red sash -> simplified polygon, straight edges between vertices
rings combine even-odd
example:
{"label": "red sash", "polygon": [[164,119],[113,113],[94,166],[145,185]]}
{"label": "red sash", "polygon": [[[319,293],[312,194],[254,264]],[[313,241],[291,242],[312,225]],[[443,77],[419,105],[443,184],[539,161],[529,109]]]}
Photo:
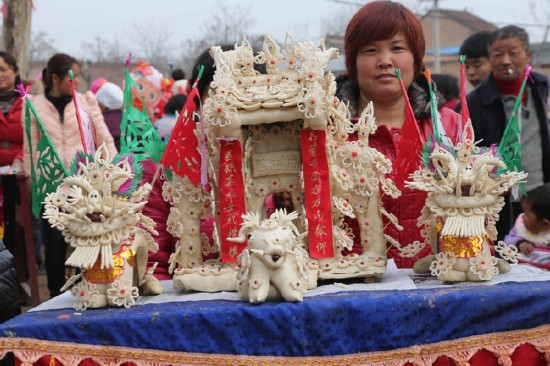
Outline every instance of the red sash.
{"label": "red sash", "polygon": [[314,130],[308,129],[301,132],[301,137],[305,199],[306,212],[309,230],[308,236],[309,240],[309,250],[311,258],[328,258],[334,256],[334,252],[332,232],[331,201],[328,161],[326,150],[326,133],[322,130]]}
{"label": "red sash", "polygon": [[244,183],[242,169],[242,149],[239,140],[222,140],[220,148],[220,167],[219,171],[220,193],[220,223],[222,254],[222,262],[236,262],[238,256],[247,245],[246,241],[243,243],[234,243],[227,240],[228,237],[237,237],[243,220],[242,216],[245,212],[245,204]]}

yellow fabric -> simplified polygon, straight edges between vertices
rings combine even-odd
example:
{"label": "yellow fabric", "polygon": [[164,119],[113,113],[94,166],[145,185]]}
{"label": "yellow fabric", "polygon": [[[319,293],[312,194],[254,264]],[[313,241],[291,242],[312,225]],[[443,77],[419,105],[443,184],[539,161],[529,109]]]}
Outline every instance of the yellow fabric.
{"label": "yellow fabric", "polygon": [[89,283],[111,283],[120,278],[120,276],[124,273],[125,267],[125,261],[127,261],[129,266],[133,268],[135,265],[135,251],[128,248],[121,248],[121,250],[113,255],[114,268],[106,268],[102,269],[101,266],[102,261],[100,257],[95,263],[94,266],[88,269],[83,269],[83,275]]}
{"label": "yellow fabric", "polygon": [[436,227],[436,233],[438,236],[441,251],[447,253],[454,253],[455,257],[462,258],[472,258],[477,256],[482,251],[484,242],[484,237],[480,235],[473,237],[462,238],[452,235],[439,235],[440,232],[443,226],[441,222],[439,222]]}

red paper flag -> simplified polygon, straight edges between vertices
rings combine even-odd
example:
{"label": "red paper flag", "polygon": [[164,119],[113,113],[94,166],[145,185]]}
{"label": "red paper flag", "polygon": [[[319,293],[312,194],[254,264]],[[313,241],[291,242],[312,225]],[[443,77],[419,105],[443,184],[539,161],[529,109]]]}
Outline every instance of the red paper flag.
{"label": "red paper flag", "polygon": [[173,131],[160,162],[163,167],[170,169],[176,174],[182,177],[187,176],[193,185],[198,186],[201,178],[201,157],[199,149],[199,142],[195,132],[196,124],[192,117],[197,107],[194,98],[199,96],[198,88],[194,87],[190,93],[184,106],[177,120]]}
{"label": "red paper flag", "polygon": [[[455,140],[459,142],[462,137],[462,132],[467,125],[470,118],[469,112],[466,100],[466,81],[465,64],[466,56],[461,54],[460,59],[460,89],[461,109],[462,125],[458,132],[460,136]],[[471,140],[473,137],[471,126],[466,132],[466,138]]]}
{"label": "red paper flag", "polygon": [[396,73],[400,83],[405,102],[405,119],[401,129],[401,139],[397,148],[397,152],[394,167],[396,173],[394,181],[398,189],[402,189],[404,183],[412,173],[417,170],[421,161],[420,157],[424,143],[424,140],[417,123],[405,88],[402,80],[400,70],[397,68]]}
{"label": "red paper flag", "polygon": [[[204,170],[201,165],[201,159],[206,159],[201,154],[201,150],[199,150],[199,141],[195,133],[196,124],[193,118],[193,114],[197,108],[195,101],[195,97],[200,101],[200,95],[197,86],[204,70],[204,66],[200,64],[198,76],[193,85],[186,102],[177,120],[169,141],[160,162],[163,167],[168,168],[181,177],[187,176],[193,185],[198,186],[201,181],[201,170]],[[204,131],[201,131],[202,142],[203,146],[201,146],[204,154],[205,150]],[[207,182],[203,182],[204,188]],[[201,128],[203,128],[202,121]]]}

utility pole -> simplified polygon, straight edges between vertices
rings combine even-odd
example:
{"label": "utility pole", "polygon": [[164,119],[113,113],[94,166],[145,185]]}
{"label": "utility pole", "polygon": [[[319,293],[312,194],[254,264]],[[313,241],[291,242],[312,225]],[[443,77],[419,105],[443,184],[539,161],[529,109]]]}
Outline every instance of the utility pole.
{"label": "utility pole", "polygon": [[433,3],[431,10],[433,22],[433,65],[432,69],[434,73],[440,73],[441,69],[440,52],[441,47],[440,40],[440,20],[441,16],[438,5],[440,0],[418,0],[421,2],[428,2]]}
{"label": "utility pole", "polygon": [[434,31],[433,29],[434,37],[434,72],[439,74],[441,69],[440,60],[440,18],[438,4],[438,0],[434,0],[434,8],[433,12],[434,18]]}

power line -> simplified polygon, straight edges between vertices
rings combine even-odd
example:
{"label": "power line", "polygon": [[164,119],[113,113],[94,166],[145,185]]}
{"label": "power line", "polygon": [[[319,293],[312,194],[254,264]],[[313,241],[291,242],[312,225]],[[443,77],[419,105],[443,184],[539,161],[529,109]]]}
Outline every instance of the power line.
{"label": "power line", "polygon": [[363,2],[364,3],[359,3],[351,1],[343,0],[322,0],[325,1],[333,3],[336,3],[348,5],[352,5],[356,6],[361,7],[366,4]]}
{"label": "power line", "polygon": [[539,23],[521,23],[511,22],[513,23],[507,22],[492,22],[493,24],[498,25],[507,25],[512,24],[521,27],[538,27],[545,28],[549,26],[549,24]]}

